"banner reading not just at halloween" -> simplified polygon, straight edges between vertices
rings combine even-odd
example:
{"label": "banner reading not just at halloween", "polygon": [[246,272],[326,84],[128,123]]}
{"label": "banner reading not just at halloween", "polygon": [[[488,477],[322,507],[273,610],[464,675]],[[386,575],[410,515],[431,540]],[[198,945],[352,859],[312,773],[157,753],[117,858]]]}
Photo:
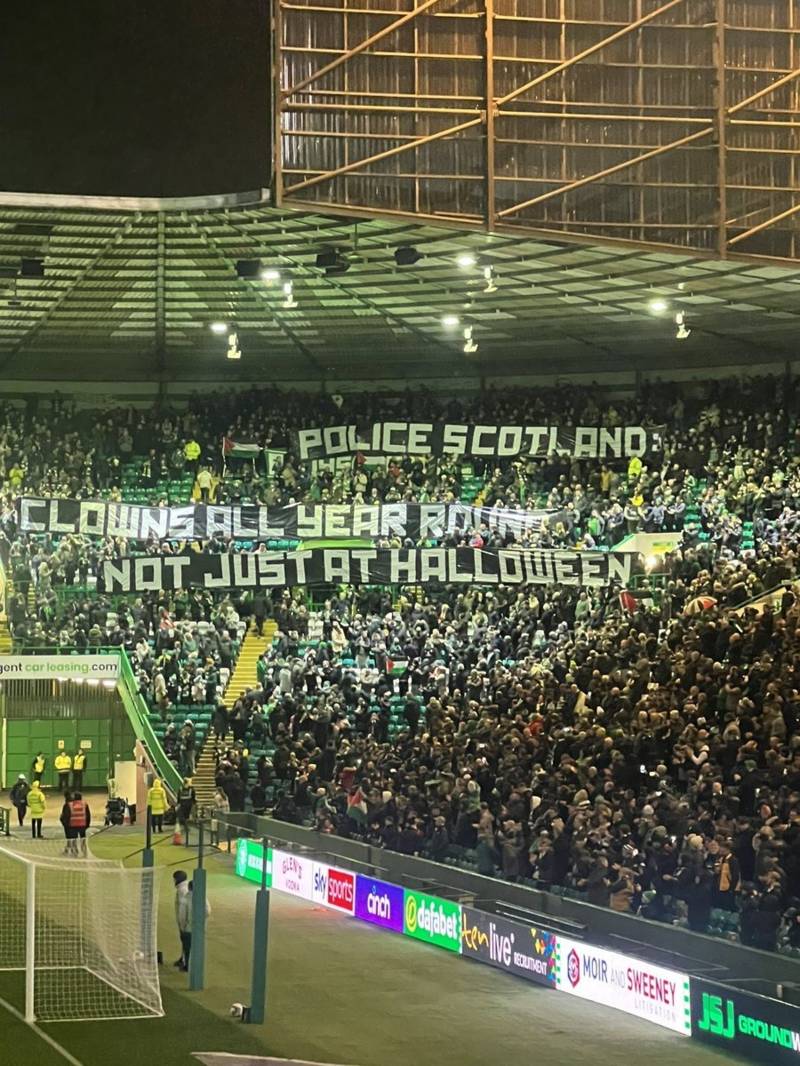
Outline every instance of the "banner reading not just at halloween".
{"label": "banner reading not just at halloween", "polygon": [[364,426],[348,424],[300,429],[295,435],[296,446],[301,460],[327,458],[355,454],[388,456],[429,454],[433,456],[507,458],[523,456],[540,457],[559,455],[576,458],[618,459],[646,455],[663,450],[664,426],[584,426],[568,427],[548,425],[472,425],[459,423],[388,421]]}
{"label": "banner reading not just at halloween", "polygon": [[417,541],[480,528],[517,536],[540,529],[545,518],[552,522],[564,519],[563,511],[520,510],[474,507],[459,502],[423,504],[402,502],[375,505],[299,504],[280,506],[193,504],[169,507],[149,507],[108,501],[21,497],[18,502],[20,530],[27,533],[76,534],[119,537],[134,540],[207,540],[218,534],[236,539],[262,542],[287,539],[350,538],[378,539],[396,537]]}
{"label": "banner reading not just at halloween", "polygon": [[445,548],[403,549],[347,549],[313,549],[298,551],[125,557],[104,562],[97,583],[109,593],[137,593],[199,586],[208,589],[239,589],[315,585],[475,584],[605,586],[613,584],[626,585],[638,567],[639,556],[630,553],[556,550]]}

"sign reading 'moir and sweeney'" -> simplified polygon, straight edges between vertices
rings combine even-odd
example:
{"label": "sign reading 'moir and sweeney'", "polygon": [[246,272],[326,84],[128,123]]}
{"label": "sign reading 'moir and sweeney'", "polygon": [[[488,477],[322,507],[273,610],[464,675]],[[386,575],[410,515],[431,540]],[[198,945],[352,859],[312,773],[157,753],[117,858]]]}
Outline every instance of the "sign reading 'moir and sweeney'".
{"label": "sign reading 'moir and sweeney'", "polygon": [[506,918],[469,907],[462,907],[462,954],[466,956],[537,983],[554,986],[556,981],[556,939],[554,935]]}
{"label": "sign reading 'moir and sweeney'", "polygon": [[561,991],[615,1008],[688,1036],[691,1032],[689,975],[560,936],[557,940],[557,988]]}
{"label": "sign reading 'moir and sweeney'", "polygon": [[692,1036],[697,1039],[721,1048],[727,1052],[771,1064],[800,1063],[800,1008],[775,1000],[755,995],[702,979],[691,978]]}
{"label": "sign reading 'moir and sweeney'", "polygon": [[454,457],[465,456],[505,458],[532,456],[562,455],[577,458],[613,459],[647,455],[662,450],[665,426],[596,426],[472,425],[460,423],[387,421],[362,427],[355,424],[348,424],[302,429],[296,432],[296,446],[301,460],[359,454],[388,456],[428,454]]}
{"label": "sign reading 'moir and sweeney'", "polygon": [[463,548],[384,549],[312,549],[303,551],[143,556],[124,557],[103,562],[99,579],[107,593],[138,593],[194,587],[210,589],[238,589],[329,584],[364,585],[409,585],[448,584],[561,585],[602,587],[614,584],[627,586],[638,565],[638,554],[619,552],[519,549],[481,549]]}
{"label": "sign reading 'moir and sweeney'", "polygon": [[404,934],[454,952],[461,952],[461,906],[451,901],[406,889],[404,893]]}

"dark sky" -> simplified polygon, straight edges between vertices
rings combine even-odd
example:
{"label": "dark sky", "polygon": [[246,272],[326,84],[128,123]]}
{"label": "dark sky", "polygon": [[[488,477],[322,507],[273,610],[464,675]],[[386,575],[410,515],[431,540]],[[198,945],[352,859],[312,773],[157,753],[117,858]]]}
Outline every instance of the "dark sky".
{"label": "dark sky", "polygon": [[247,191],[270,184],[269,26],[267,0],[27,0],[23,3],[4,2],[0,26],[0,191],[162,196]]}

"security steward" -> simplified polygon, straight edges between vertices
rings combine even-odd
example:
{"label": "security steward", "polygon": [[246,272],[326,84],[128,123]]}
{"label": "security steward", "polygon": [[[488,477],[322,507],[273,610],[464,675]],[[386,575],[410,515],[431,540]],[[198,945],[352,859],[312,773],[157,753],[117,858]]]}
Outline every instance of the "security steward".
{"label": "security steward", "polygon": [[70,774],[72,767],[72,760],[69,754],[62,750],[56,756],[54,762],[54,766],[58,775],[58,780],[59,790],[64,793],[68,790],[70,782]]}
{"label": "security steward", "polygon": [[66,841],[65,854],[78,855],[78,840],[80,840],[80,853],[85,857],[87,853],[86,836],[87,830],[91,824],[91,813],[87,803],[82,798],[80,793],[73,793],[62,809],[61,820],[65,830]]}
{"label": "security steward", "polygon": [[32,780],[42,782],[44,778],[44,773],[46,765],[46,758],[43,752],[39,751],[32,762],[31,769]]}
{"label": "security steward", "polygon": [[73,790],[80,789],[83,785],[83,774],[86,767],[86,753],[80,748],[74,756],[72,762],[72,784]]}

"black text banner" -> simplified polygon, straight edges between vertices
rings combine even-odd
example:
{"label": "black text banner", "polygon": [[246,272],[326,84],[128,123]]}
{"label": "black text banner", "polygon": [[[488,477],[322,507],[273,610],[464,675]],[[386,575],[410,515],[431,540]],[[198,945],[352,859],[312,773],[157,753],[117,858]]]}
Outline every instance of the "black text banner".
{"label": "black text banner", "polygon": [[522,549],[425,548],[421,549],[338,549],[320,548],[296,551],[125,557],[103,563],[99,581],[107,593],[137,593],[199,586],[208,589],[240,589],[328,584],[366,585],[429,584],[561,585],[586,586],[628,585],[639,559],[634,553]]}
{"label": "black text banner", "polygon": [[18,502],[20,530],[27,533],[76,534],[121,537],[134,540],[207,540],[217,535],[259,542],[288,539],[304,540],[342,538],[409,538],[415,541],[483,527],[504,534],[518,535],[540,529],[545,518],[553,522],[562,518],[562,512],[478,508],[460,503],[353,505],[319,504],[277,506],[192,504],[172,507],[150,507],[102,501],[82,501],[67,499],[45,499],[22,497]]}
{"label": "black text banner", "polygon": [[664,426],[591,426],[473,425],[457,423],[437,423],[393,421],[377,423],[364,427],[352,424],[300,429],[296,434],[296,445],[301,460],[329,458],[356,454],[389,456],[429,454],[433,456],[507,458],[522,456],[542,457],[560,455],[576,458],[618,459],[646,455],[663,450]]}

